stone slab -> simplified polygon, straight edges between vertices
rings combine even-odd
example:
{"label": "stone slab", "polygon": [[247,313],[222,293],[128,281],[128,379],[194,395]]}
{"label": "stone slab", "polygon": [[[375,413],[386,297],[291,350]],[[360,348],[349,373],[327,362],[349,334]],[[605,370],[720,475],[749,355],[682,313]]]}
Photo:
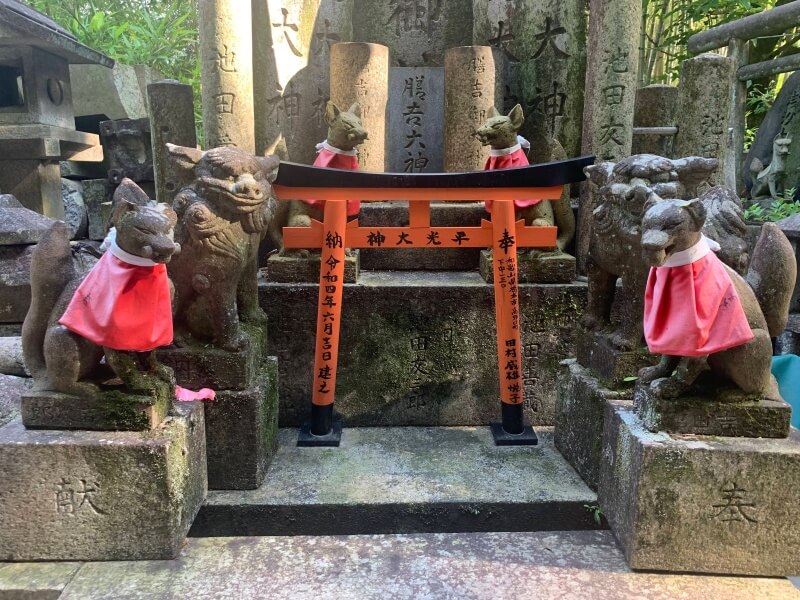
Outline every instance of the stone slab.
{"label": "stone slab", "polygon": [[[269,257],[264,272],[265,278],[271,282],[279,283],[320,282],[320,254],[313,253],[307,258],[292,256],[283,256],[276,254]],[[360,263],[359,250],[354,250],[351,255],[346,256],[344,278],[345,283],[354,283],[358,280],[360,269]]]}
{"label": "stone slab", "polygon": [[207,426],[208,489],[227,490],[245,490],[258,488],[261,484],[277,447],[278,405],[278,365],[276,357],[268,357],[260,367],[260,372],[250,388],[239,391],[218,391],[215,402],[205,402],[205,417]]}
{"label": "stone slab", "polygon": [[0,471],[4,474],[0,487],[0,558],[5,561],[82,560],[162,560],[176,557],[206,492],[205,431],[201,405],[187,403],[176,407],[176,414],[165,421],[160,429],[150,432],[28,431],[18,419],[0,429]]}
{"label": "stone slab", "polygon": [[[572,600],[686,600],[704,598],[732,600],[792,600],[800,596],[787,579],[671,575],[630,572],[610,533],[602,531],[563,532],[435,534],[337,537],[211,538],[190,540],[178,561],[127,563],[100,563],[83,565],[66,588],[61,600],[164,600],[176,598],[293,598],[370,599],[391,598],[488,600],[493,599],[568,598]],[[32,569],[46,569],[47,565],[31,565]]]}
{"label": "stone slab", "polygon": [[279,449],[260,489],[246,492],[211,492],[192,530],[191,536],[258,535],[349,535],[353,534],[476,531],[516,531],[600,528],[585,505],[596,505],[596,497],[553,447],[551,431],[541,429],[539,446],[496,447],[488,427],[470,428],[344,428],[340,448],[297,448],[297,429],[282,429],[279,434]]}
{"label": "stone slab", "polygon": [[622,547],[631,568],[645,570],[767,576],[787,576],[800,574],[800,522],[797,518],[797,491],[800,487],[800,433],[795,429],[787,440],[657,434],[649,433],[631,408],[608,402],[605,420],[603,465],[599,491],[600,505]]}
{"label": "stone slab", "polygon": [[[576,258],[566,253],[542,253],[532,254],[523,252],[518,254],[518,283],[570,283],[576,279]],[[492,254],[491,250],[483,250],[480,254],[480,265],[479,270],[482,277],[487,283],[493,283],[494,276]]]}
{"label": "stone slab", "polygon": [[44,216],[35,211],[25,207],[13,196],[8,194],[2,194],[0,198],[0,246],[34,244],[39,241],[44,233],[50,229],[55,220]]}
{"label": "stone slab", "polygon": [[110,205],[113,193],[113,188],[107,179],[83,180],[84,201],[88,214],[88,235],[90,240],[103,240],[108,232],[110,211],[103,208],[106,204]]}
{"label": "stone slab", "polygon": [[21,396],[27,392],[31,387],[33,383],[31,379],[8,375],[0,374],[0,427],[17,418],[20,412],[20,404]]}
{"label": "stone slab", "polygon": [[631,387],[640,369],[657,363],[661,356],[650,354],[645,347],[634,351],[621,351],[614,348],[610,343],[606,334],[582,331],[578,332],[576,347],[576,354],[578,362],[592,371],[598,376],[604,386],[614,389],[621,387]]}
{"label": "stone slab", "polygon": [[15,246],[0,246],[0,323],[22,323],[29,309],[31,300],[30,273],[32,255],[35,245],[17,245]]}
{"label": "stone slab", "polygon": [[64,205],[65,219],[69,232],[70,240],[87,238],[88,233],[88,213],[83,198],[83,187],[80,181],[66,179],[62,177],[61,183],[62,197]]}
{"label": "stone slab", "polygon": [[746,394],[734,389],[727,389],[711,397],[697,393],[693,393],[674,399],[659,398],[648,385],[637,384],[634,393],[634,401],[637,413],[646,428],[653,432],[662,431],[673,434],[689,434],[734,437],[786,438],[789,434],[792,407],[782,400],[774,400]]}
{"label": "stone slab", "polygon": [[103,168],[103,162],[87,162],[63,161],[60,163],[61,171],[61,177],[72,180],[97,179],[102,178],[107,175]]}
{"label": "stone slab", "polygon": [[66,586],[73,578],[81,567],[80,563],[32,563],[0,564],[0,600],[57,600]]}
{"label": "stone slab", "polygon": [[112,69],[97,65],[70,65],[70,72],[74,96],[75,116],[86,116],[103,115],[108,119],[135,119],[148,117],[147,106],[146,85],[160,78],[159,73],[152,68],[142,65],[133,66],[116,63]]}
{"label": "stone slab", "polygon": [[28,429],[80,430],[99,431],[145,431],[155,429],[164,420],[172,404],[172,395],[161,390],[148,396],[123,393],[118,391],[102,393],[96,397],[80,397],[54,392],[31,392],[23,396],[21,402],[22,421]]}
{"label": "stone slab", "polygon": [[11,375],[21,377],[31,376],[25,365],[24,360],[21,336],[4,336],[0,335],[0,374]]}
{"label": "stone slab", "polygon": [[[413,272],[363,272],[357,285],[345,285],[344,294],[336,398],[345,426],[437,425],[486,425],[500,416],[493,286],[486,284],[477,272]],[[556,382],[561,370],[559,362],[574,355],[575,326],[583,312],[586,300],[586,284],[577,282],[572,284],[520,285],[520,298],[525,394],[525,416],[535,425],[553,425]],[[260,284],[260,302],[269,317],[269,347],[278,355],[280,368],[280,426],[300,426],[310,406],[318,294],[318,284]]]}
{"label": "stone slab", "polygon": [[45,161],[20,159],[16,160],[5,159],[0,162],[0,191],[14,195],[25,207],[54,220],[64,220],[64,210],[61,192],[61,179],[59,162],[50,160]]}
{"label": "stone slab", "polygon": [[605,388],[597,378],[574,360],[565,361],[567,367],[558,379],[556,393],[554,440],[555,447],[579,474],[591,489],[596,490],[599,484],[602,455],[602,441],[606,401],[610,399],[632,402],[632,392],[631,388],[615,391]]}

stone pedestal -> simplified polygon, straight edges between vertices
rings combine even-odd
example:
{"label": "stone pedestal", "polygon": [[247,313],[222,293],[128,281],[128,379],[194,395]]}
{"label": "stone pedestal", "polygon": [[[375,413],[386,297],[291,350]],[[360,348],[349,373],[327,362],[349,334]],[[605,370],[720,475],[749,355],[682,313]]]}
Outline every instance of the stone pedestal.
{"label": "stone pedestal", "polygon": [[206,148],[225,146],[236,146],[250,153],[255,153],[252,23],[250,3],[239,0],[200,0],[198,4],[200,32],[200,57],[203,92],[202,106]]}
{"label": "stone pedestal", "polygon": [[[313,254],[307,258],[288,256],[282,256],[275,254],[268,258],[265,273],[267,280],[275,283],[320,282],[320,254]],[[353,250],[351,255],[346,256],[345,260],[344,283],[356,283],[358,279],[360,270],[360,259],[359,250]]]}
{"label": "stone pedestal", "polygon": [[724,167],[730,147],[730,123],[729,114],[733,88],[736,82],[735,65],[733,59],[716,54],[707,53],[682,62],[678,110],[680,121],[673,147],[673,155],[678,157],[695,156],[718,159],[720,167],[710,178],[709,185],[730,185],[730,179],[726,178]]}
{"label": "stone pedestal", "polygon": [[599,499],[601,507],[632,569],[763,576],[783,576],[800,574],[800,521],[797,517],[797,492],[800,487],[800,434],[795,429],[787,440],[694,436],[684,437],[650,433],[629,406],[609,402],[606,411]]}
{"label": "stone pedestal", "polygon": [[[673,127],[677,126],[679,92],[679,88],[672,86],[660,84],[654,84],[636,90],[634,121],[634,127],[652,128],[657,127]],[[673,136],[651,135],[634,135],[632,145],[631,154],[653,154],[666,157],[672,157]]]}
{"label": "stone pedestal", "polygon": [[171,170],[166,147],[167,143],[190,148],[196,147],[197,140],[194,116],[193,91],[191,86],[172,80],[164,80],[147,85],[147,92],[151,130],[153,166],[157,201],[171,205],[179,188],[180,180]]}
{"label": "stone pedestal", "polygon": [[236,353],[197,345],[184,348],[169,348],[158,350],[159,361],[174,369],[178,384],[191,389],[210,388],[216,390],[217,400],[204,402],[208,434],[207,438],[208,483],[209,489],[255,489],[260,486],[275,450],[278,411],[277,392],[277,359],[266,356],[265,331],[249,326],[242,326],[249,341],[246,348]]}
{"label": "stone pedestal", "polygon": [[388,97],[389,57],[388,48],[377,44],[352,42],[336,44],[331,48],[331,72],[336,73],[335,77],[331,79],[330,98],[341,110],[347,110],[356,101],[360,106],[362,124],[370,136],[359,148],[359,169],[369,171],[384,172],[386,164],[386,132]]}
{"label": "stone pedestal", "polygon": [[[576,262],[574,257],[568,254],[559,252],[537,253],[520,252],[518,256],[518,283],[568,283],[574,280],[576,276]],[[481,250],[479,271],[484,280],[488,283],[493,283],[493,269],[492,252],[488,250]]]}
{"label": "stone pedestal", "polygon": [[592,370],[609,387],[618,388],[627,384],[629,388],[637,376],[639,369],[656,364],[660,357],[649,353],[647,349],[643,347],[633,351],[622,351],[613,347],[605,333],[581,331],[578,335],[576,350],[577,359],[580,364]]}
{"label": "stone pedestal", "polygon": [[503,90],[502,79],[502,69],[496,64],[494,48],[487,46],[465,46],[448,49],[445,53],[445,116],[444,139],[444,170],[448,172],[465,172],[483,169],[488,155],[488,146],[484,147],[474,136],[475,131],[482,125],[489,116],[492,107],[502,107]]}
{"label": "stone pedestal", "polygon": [[567,370],[558,378],[556,392],[554,442],[556,447],[591,489],[597,490],[599,484],[602,456],[602,441],[606,400],[618,400],[632,406],[632,392],[630,388],[619,390],[608,389],[588,370],[573,359],[566,362]]}
{"label": "stone pedestal", "polygon": [[205,430],[201,405],[193,403],[176,407],[174,416],[169,417],[158,430],[145,433],[122,432],[28,431],[18,419],[0,429],[0,472],[4,473],[0,486],[0,559],[7,561],[64,561],[155,560],[175,558],[206,494]]}

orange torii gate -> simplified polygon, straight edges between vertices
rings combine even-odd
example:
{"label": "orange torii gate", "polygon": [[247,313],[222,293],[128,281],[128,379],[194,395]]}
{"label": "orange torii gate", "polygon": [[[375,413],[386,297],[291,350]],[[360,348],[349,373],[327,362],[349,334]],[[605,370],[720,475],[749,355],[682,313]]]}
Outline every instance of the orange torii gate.
{"label": "orange torii gate", "polygon": [[[491,425],[497,445],[537,444],[537,438],[531,427],[524,424],[521,341],[517,268],[517,248],[556,246],[557,227],[526,227],[523,221],[515,221],[514,198],[556,200],[561,197],[564,185],[584,180],[582,168],[595,162],[593,156],[511,169],[451,174],[393,174],[345,171],[282,162],[273,188],[279,200],[325,199],[324,222],[312,221],[311,227],[285,227],[283,231],[284,247],[291,249],[322,249],[311,414],[310,421],[301,429],[298,446],[339,446],[342,426],[333,419],[344,274],[345,248],[421,248],[492,247],[493,258],[497,344],[502,421]],[[347,222],[346,201],[355,199],[366,201],[409,201],[409,227],[361,227],[357,219]],[[493,201],[491,221],[483,220],[479,227],[431,227],[429,203],[433,201]]]}

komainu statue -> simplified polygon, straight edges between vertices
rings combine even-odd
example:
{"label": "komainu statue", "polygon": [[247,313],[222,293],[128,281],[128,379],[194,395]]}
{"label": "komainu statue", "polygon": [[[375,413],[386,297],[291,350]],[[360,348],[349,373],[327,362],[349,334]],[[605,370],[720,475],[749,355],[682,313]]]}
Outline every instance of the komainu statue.
{"label": "komainu statue", "polygon": [[775,200],[784,196],[785,192],[786,170],[786,161],[791,152],[792,138],[787,136],[779,134],[774,140],[772,158],[770,164],[766,166],[757,158],[752,161],[750,167],[753,180],[751,191],[752,200]]}
{"label": "komainu statue", "polygon": [[172,371],[157,362],[154,350],[171,342],[173,335],[169,282],[165,266],[181,248],[172,239],[177,216],[167,205],[151,206],[141,204],[141,198],[146,196],[134,183],[125,179],[114,195],[115,208],[112,219],[116,232],[109,241],[110,247],[89,273],[80,273],[74,265],[67,227],[63,222],[55,223],[34,250],[31,269],[32,302],[23,326],[22,338],[24,357],[34,379],[34,390],[92,397],[100,390],[97,382],[113,378],[100,376],[102,357],[130,392],[146,392],[162,389],[173,393],[176,384]]}
{"label": "komainu statue", "polygon": [[233,351],[243,348],[247,341],[240,329],[240,321],[264,325],[267,317],[258,305],[257,280],[257,254],[259,245],[267,231],[275,213],[276,205],[271,186],[277,174],[279,162],[275,157],[257,157],[235,147],[222,147],[207,151],[168,145],[170,160],[188,182],[175,197],[173,206],[177,215],[176,239],[186,251],[169,264],[169,273],[175,288],[174,308],[177,345],[186,345],[193,339],[212,342],[220,348]]}

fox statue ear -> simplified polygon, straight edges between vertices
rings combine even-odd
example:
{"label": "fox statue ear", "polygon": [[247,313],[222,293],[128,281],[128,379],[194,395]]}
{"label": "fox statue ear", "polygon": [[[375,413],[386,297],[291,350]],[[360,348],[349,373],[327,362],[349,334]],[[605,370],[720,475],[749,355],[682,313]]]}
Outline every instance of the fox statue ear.
{"label": "fox statue ear", "polygon": [[686,203],[684,207],[691,217],[698,231],[702,228],[705,223],[707,212],[706,208],[702,201],[698,198],[696,198]]}
{"label": "fox statue ear", "polygon": [[511,110],[508,115],[512,125],[518,131],[522,126],[524,122],[524,115],[523,110],[520,104],[516,104]]}
{"label": "fox statue ear", "polygon": [[360,119],[361,117],[361,108],[360,106],[357,102],[352,104],[352,105],[348,110],[348,112]]}
{"label": "fox statue ear", "polygon": [[492,118],[501,116],[501,115],[493,105],[490,109],[489,114],[489,118]]}
{"label": "fox statue ear", "polygon": [[329,125],[338,117],[341,112],[339,108],[332,101],[328,100],[326,104],[325,113],[325,122]]}
{"label": "fox statue ear", "polygon": [[194,169],[197,164],[204,157],[204,152],[198,149],[174,145],[167,142],[166,146],[168,151],[170,164],[179,171],[181,178],[190,178],[193,174]]}
{"label": "fox statue ear", "polygon": [[112,212],[111,225],[118,226],[123,216],[129,212],[136,212],[140,207],[132,201],[122,198]]}

